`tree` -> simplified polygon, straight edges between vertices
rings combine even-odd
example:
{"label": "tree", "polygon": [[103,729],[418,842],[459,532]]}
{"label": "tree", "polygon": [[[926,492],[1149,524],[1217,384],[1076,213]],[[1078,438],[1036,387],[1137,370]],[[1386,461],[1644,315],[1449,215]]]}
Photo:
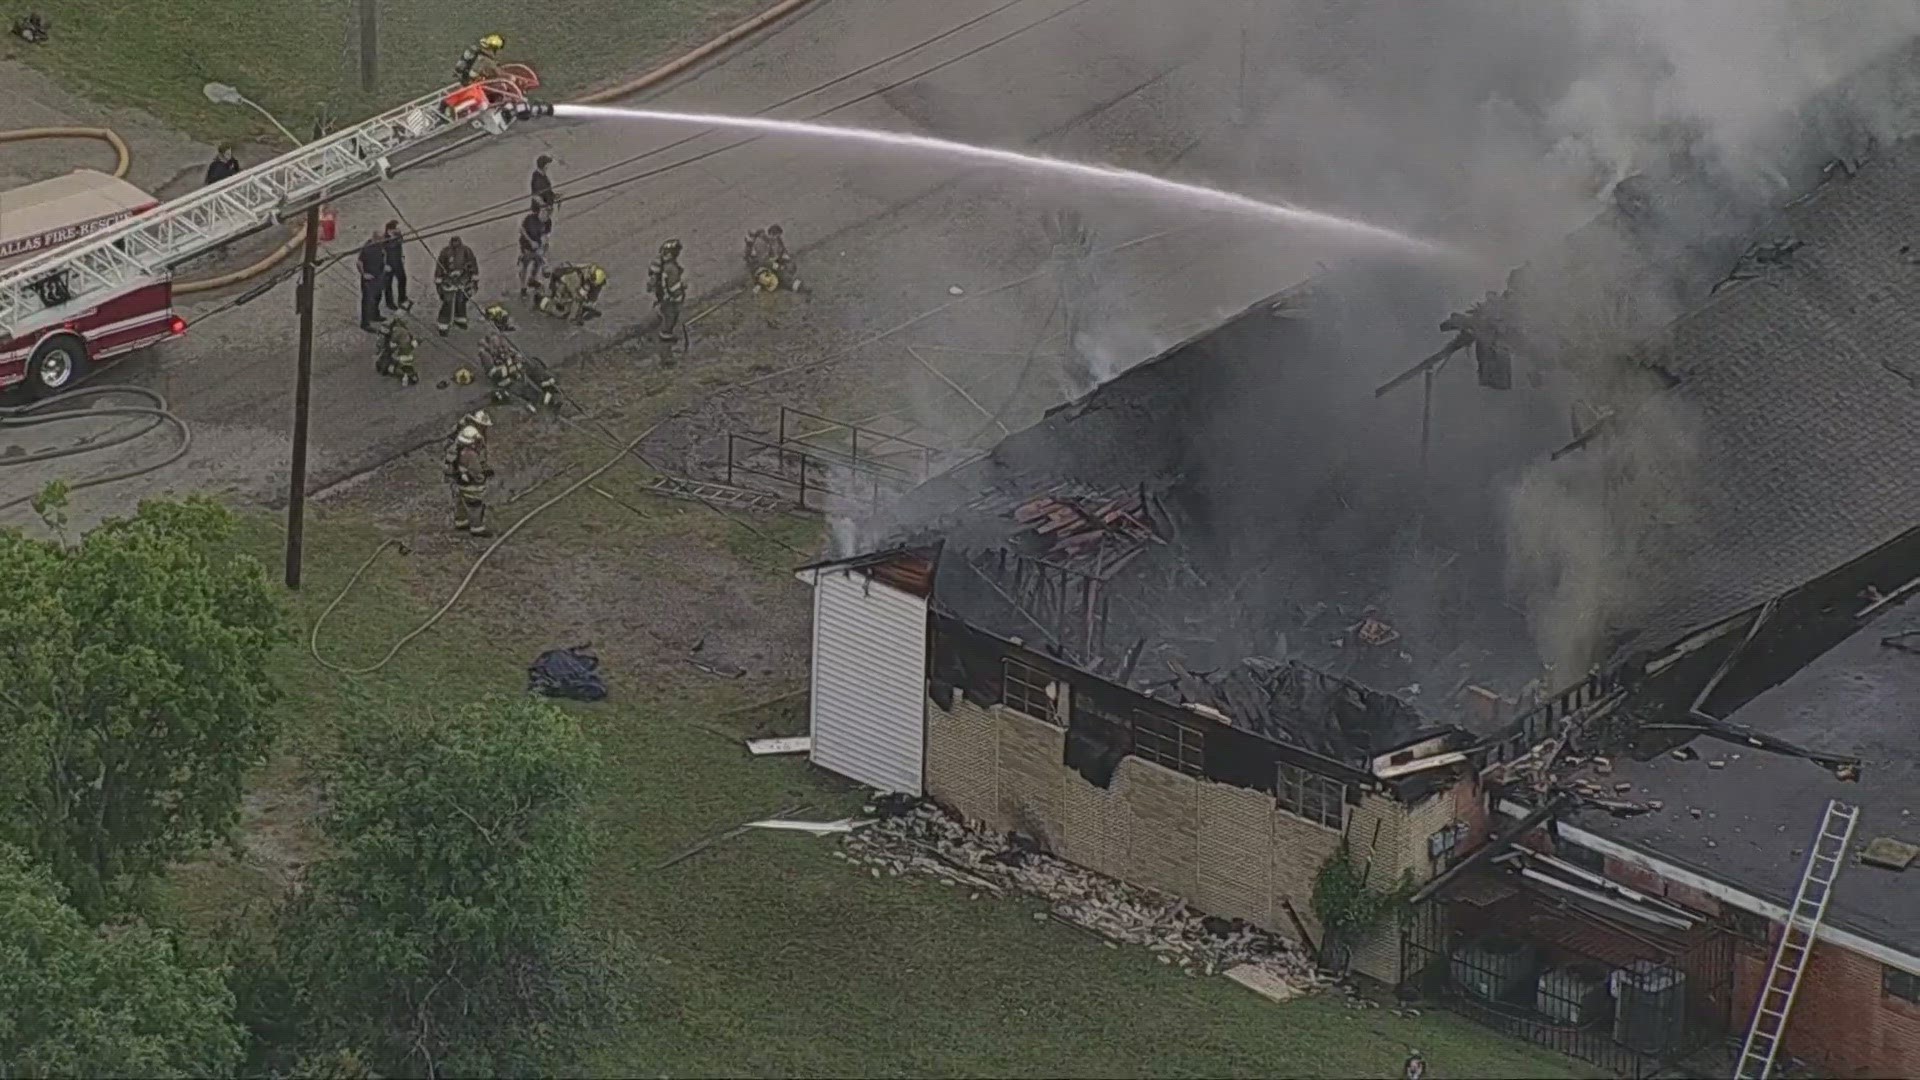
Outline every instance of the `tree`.
{"label": "tree", "polygon": [[325,807],[321,823],[337,854],[311,869],[308,883],[283,913],[277,960],[292,989],[292,1011],[303,1027],[300,1050],[362,1047],[364,1066],[385,1076],[534,1075],[561,1070],[579,1025],[592,1022],[615,1003],[600,995],[620,980],[604,978],[605,950],[585,940],[579,929],[594,844],[587,816],[599,758],[572,716],[534,698],[491,698],[446,716],[427,711],[387,715],[363,706],[345,727],[339,749],[318,763]]}
{"label": "tree", "polygon": [[26,849],[66,887],[71,903],[91,921],[100,921],[164,865],[229,836],[238,818],[244,773],[264,756],[274,733],[267,659],[283,628],[276,599],[259,564],[219,550],[233,533],[234,517],[211,501],[144,503],[133,517],[102,524],[70,547],[0,529],[0,783],[0,837]]}
{"label": "tree", "polygon": [[172,937],[139,925],[95,929],[63,900],[58,884],[18,848],[0,844],[0,1077],[98,1076],[195,1077],[229,1075],[240,1059],[242,1030],[233,1020],[234,1001],[216,970],[191,968],[181,962]]}

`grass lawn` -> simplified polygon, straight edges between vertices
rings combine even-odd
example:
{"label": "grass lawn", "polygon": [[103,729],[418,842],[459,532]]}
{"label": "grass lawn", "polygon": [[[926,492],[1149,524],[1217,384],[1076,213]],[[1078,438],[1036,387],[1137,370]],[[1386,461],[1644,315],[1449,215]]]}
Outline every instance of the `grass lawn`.
{"label": "grass lawn", "polygon": [[[1031,903],[968,899],[966,892],[908,878],[876,878],[831,856],[838,842],[789,834],[743,834],[663,871],[658,863],[735,825],[798,803],[821,817],[857,811],[861,793],[809,768],[802,758],[751,759],[728,733],[799,730],[804,724],[799,699],[771,712],[725,715],[729,708],[774,697],[796,684],[751,677],[728,681],[667,666],[643,680],[612,665],[608,701],[579,706],[611,760],[600,806],[608,841],[594,884],[594,917],[636,935],[645,956],[644,1019],[594,1048],[594,1071],[614,1075],[1397,1076],[1408,1046],[1420,1047],[1441,1077],[1578,1076],[1569,1063],[1441,1015],[1399,1020],[1386,1009],[1356,1012],[1329,998],[1275,1005],[1223,979],[1186,977],[1140,949],[1111,948],[1058,924],[1035,922]],[[646,499],[634,474],[616,468],[598,486],[646,515],[581,491],[519,532],[447,621],[362,685],[397,702],[459,702],[485,690],[520,691],[524,666],[538,650],[561,644],[554,614],[516,608],[507,549],[608,560],[657,589],[660,604],[699,604],[687,593],[726,571],[785,590],[791,555],[695,506]],[[348,683],[311,663],[304,636],[314,617],[385,534],[371,513],[326,505],[310,511],[306,587],[293,603],[300,634],[283,658],[290,751],[325,734]],[[385,554],[329,623],[322,651],[344,663],[369,663],[437,606],[478,548],[453,547],[441,558],[419,541],[411,555]],[[276,890],[256,860],[217,855],[175,873],[175,896],[190,921],[201,925]],[[274,824],[275,808],[299,804],[297,766],[281,763],[260,778],[249,828],[305,859],[297,825]],[[245,546],[276,567],[282,538],[274,521],[251,517]],[[755,521],[772,536],[803,549],[818,535],[814,523]],[[504,525],[564,485],[556,481],[501,515]],[[605,452],[574,446],[581,459],[604,460]],[[798,606],[805,594],[769,593]]]}
{"label": "grass lawn", "polygon": [[503,59],[531,64],[543,77],[543,93],[556,99],[640,72],[769,5],[770,0],[566,0],[533,4],[486,0],[371,0],[377,5],[378,81],[373,94],[360,92],[355,3],[302,0],[176,0],[160,5],[108,0],[42,0],[35,8],[53,20],[53,40],[46,46],[13,50],[23,59],[110,104],[137,105],[205,140],[273,134],[270,126],[246,108],[212,105],[201,94],[205,82],[233,84],[301,134],[323,107],[343,122],[351,122],[452,82],[453,67],[463,49],[485,33],[500,33],[509,41]]}

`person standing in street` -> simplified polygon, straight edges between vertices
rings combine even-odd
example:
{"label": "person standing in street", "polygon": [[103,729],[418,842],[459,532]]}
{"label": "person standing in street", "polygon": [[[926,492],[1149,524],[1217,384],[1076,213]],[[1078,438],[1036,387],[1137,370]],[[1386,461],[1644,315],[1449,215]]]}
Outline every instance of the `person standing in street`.
{"label": "person standing in street", "polygon": [[397,313],[403,310],[410,310],[412,305],[408,293],[408,279],[405,264],[405,240],[399,220],[391,220],[385,225],[384,240],[386,279],[384,300],[391,312]]}
{"label": "person standing in street", "polygon": [[536,200],[521,222],[518,240],[519,250],[517,265],[520,281],[520,295],[525,298],[531,290],[537,290],[547,259],[547,240],[551,230],[551,207]]}
{"label": "person standing in street", "polygon": [[386,237],[377,231],[372,233],[358,253],[360,277],[360,329],[369,332],[381,332],[382,327],[376,324],[381,321],[380,309],[382,294],[387,284],[387,260]]}
{"label": "person standing in street", "polygon": [[235,157],[231,144],[221,144],[218,148],[215,159],[208,165],[205,177],[205,184],[212,185],[224,180],[242,171],[242,167]]}
{"label": "person standing in street", "polygon": [[530,187],[533,200],[536,205],[543,206],[550,212],[557,203],[558,199],[547,171],[548,167],[554,160],[551,156],[543,154],[537,158],[535,168],[530,179]]}
{"label": "person standing in street", "polygon": [[437,258],[435,269],[435,285],[440,298],[440,304],[436,326],[440,336],[446,336],[453,325],[463,329],[468,326],[467,307],[469,299],[477,292],[479,271],[476,255],[456,236],[450,239]]}

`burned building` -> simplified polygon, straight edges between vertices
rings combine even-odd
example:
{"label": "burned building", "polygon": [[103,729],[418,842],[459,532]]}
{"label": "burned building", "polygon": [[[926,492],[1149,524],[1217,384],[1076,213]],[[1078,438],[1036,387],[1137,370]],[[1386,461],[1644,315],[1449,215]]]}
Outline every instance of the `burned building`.
{"label": "burned building", "polygon": [[[1896,141],[1783,169],[1811,189],[1735,203],[1723,178],[1675,172],[1623,188],[1597,222],[1454,320],[1426,362],[1446,310],[1419,281],[1379,267],[1329,283],[1307,311],[1271,300],[1142,365],[915,491],[861,528],[856,554],[803,568],[815,591],[812,755],[817,764],[874,786],[929,795],[970,818],[1031,836],[1064,858],[1304,941],[1359,972],[1432,995],[1499,1028],[1631,1075],[1649,1075],[1746,1030],[1819,808],[1829,796],[1858,803],[1861,837],[1920,843],[1897,801],[1919,763],[1899,725],[1911,722],[1909,594],[1920,587],[1920,340],[1919,147]],[[1840,1075],[1920,1074],[1919,952],[1899,919],[1904,877],[1851,862],[1840,880],[1784,1050]],[[1312,901],[1321,869],[1344,848],[1375,887],[1415,889],[1402,918],[1329,943]],[[1445,371],[1465,351],[1473,376]]]}

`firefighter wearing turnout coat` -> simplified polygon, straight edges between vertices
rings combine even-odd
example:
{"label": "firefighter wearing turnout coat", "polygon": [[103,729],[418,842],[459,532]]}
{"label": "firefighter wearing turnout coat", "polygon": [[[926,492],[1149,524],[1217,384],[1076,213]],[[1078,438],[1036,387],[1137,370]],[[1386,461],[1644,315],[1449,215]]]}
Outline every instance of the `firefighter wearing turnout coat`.
{"label": "firefighter wearing turnout coat", "polygon": [[647,288],[659,313],[659,337],[664,344],[675,341],[680,322],[681,309],[687,294],[684,271],[679,262],[681,243],[675,238],[663,243],[655,260],[651,263],[648,271]]}
{"label": "firefighter wearing turnout coat", "polygon": [[551,271],[546,288],[537,299],[537,306],[541,311],[577,324],[597,315],[597,301],[608,279],[604,269],[594,264],[565,264]]}
{"label": "firefighter wearing turnout coat", "polygon": [[443,459],[443,467],[454,501],[454,530],[478,537],[487,537],[493,535],[485,525],[487,485],[494,473],[487,461],[486,435],[493,422],[484,410],[462,417]]}
{"label": "firefighter wearing turnout coat", "polygon": [[537,411],[535,404],[557,409],[560,402],[557,381],[543,362],[522,353],[506,335],[516,328],[509,312],[500,304],[489,305],[483,314],[495,328],[485,336],[480,345],[480,357],[485,364],[488,378],[493,387],[492,395],[494,402],[504,404],[520,396],[532,411]]}
{"label": "firefighter wearing turnout coat", "polygon": [[376,370],[380,375],[394,377],[404,386],[413,386],[418,384],[418,375],[416,365],[416,338],[404,320],[399,318],[393,318],[387,324],[381,340],[376,362]]}
{"label": "firefighter wearing turnout coat", "polygon": [[467,306],[478,287],[479,266],[474,252],[457,236],[451,238],[436,259],[435,284],[441,300],[436,326],[438,333],[444,337],[453,325],[465,329],[468,325]]}

